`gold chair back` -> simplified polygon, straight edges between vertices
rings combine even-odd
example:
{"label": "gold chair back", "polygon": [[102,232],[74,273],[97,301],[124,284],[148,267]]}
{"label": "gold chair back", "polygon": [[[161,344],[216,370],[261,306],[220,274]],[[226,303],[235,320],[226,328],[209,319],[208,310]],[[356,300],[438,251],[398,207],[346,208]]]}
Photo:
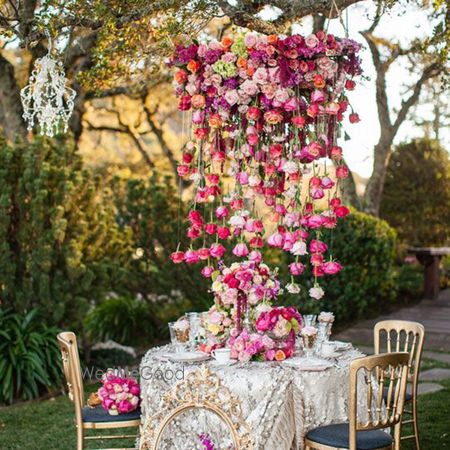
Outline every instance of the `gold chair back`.
{"label": "gold chair back", "polygon": [[409,354],[408,369],[408,381],[413,383],[414,396],[416,394],[418,378],[425,334],[425,330],[422,324],[416,322],[396,320],[386,320],[377,323],[374,328],[374,347],[375,354],[397,352],[406,352]]}
{"label": "gold chair back", "polygon": [[82,413],[84,402],[84,397],[83,384],[81,374],[81,369],[76,336],[73,332],[62,332],[58,334],[57,338],[62,355],[63,367],[67,385],[69,398],[74,402],[76,423],[81,427],[82,421]]}
{"label": "gold chair back", "polygon": [[190,373],[163,396],[160,406],[160,410],[146,420],[141,430],[140,443],[140,450],[160,450],[167,447],[162,446],[163,436],[169,429],[170,424],[179,419],[181,414],[187,411],[197,414],[201,411],[206,411],[215,414],[225,426],[230,434],[234,450],[254,450],[254,440],[250,429],[242,415],[240,399],[228,389],[217,375],[209,370],[205,365],[198,370]]}
{"label": "gold chair back", "polygon": [[[403,352],[377,355],[361,358],[352,361],[350,369],[350,397],[349,406],[350,438],[350,449],[356,449],[356,439],[357,431],[366,430],[372,430],[390,427],[395,427],[395,448],[398,448],[400,437],[400,425],[404,404],[408,371],[409,353]],[[366,381],[366,386],[362,387],[366,394],[367,418],[364,422],[358,418],[358,397],[360,384],[363,375]],[[388,387],[388,397],[386,403],[383,398],[383,387]]]}

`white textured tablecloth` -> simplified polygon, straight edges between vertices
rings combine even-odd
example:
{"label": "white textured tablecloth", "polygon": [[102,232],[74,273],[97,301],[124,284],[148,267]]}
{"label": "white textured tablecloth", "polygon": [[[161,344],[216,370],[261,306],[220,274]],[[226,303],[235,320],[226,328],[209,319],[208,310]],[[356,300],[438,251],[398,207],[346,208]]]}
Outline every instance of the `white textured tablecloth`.
{"label": "white textured tablecloth", "polygon": [[[279,363],[260,362],[240,363],[225,367],[219,367],[209,364],[211,370],[218,374],[226,386],[241,399],[243,415],[253,431],[257,450],[284,450],[303,449],[304,437],[308,430],[318,426],[335,422],[347,421],[347,411],[350,361],[364,355],[357,350],[352,349],[341,353],[334,366],[320,372],[304,371]],[[141,362],[142,423],[145,427],[146,418],[150,417],[158,411],[162,395],[178,381],[170,374],[181,376],[199,368],[197,364],[184,364],[160,361],[159,357],[163,354],[173,351],[170,346],[150,349]],[[174,441],[170,446],[173,450],[187,450],[182,443],[178,444]],[[362,401],[359,410],[364,411],[365,406]],[[201,425],[192,427],[201,431]]]}

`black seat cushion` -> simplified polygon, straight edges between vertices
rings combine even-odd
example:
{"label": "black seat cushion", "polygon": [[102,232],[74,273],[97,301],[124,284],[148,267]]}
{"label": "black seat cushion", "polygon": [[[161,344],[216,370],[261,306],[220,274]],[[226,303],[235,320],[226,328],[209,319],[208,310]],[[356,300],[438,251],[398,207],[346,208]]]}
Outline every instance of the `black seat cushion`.
{"label": "black seat cushion", "polygon": [[140,407],[137,409],[127,414],[111,415],[104,409],[100,406],[95,408],[83,407],[83,422],[93,422],[97,423],[104,422],[119,422],[140,419],[141,413]]}
{"label": "black seat cushion", "polygon": [[[387,401],[389,388],[388,387],[384,387],[383,390],[383,398],[386,404]],[[406,392],[405,397],[405,402],[407,402],[411,401],[413,397],[411,393]],[[392,398],[394,394],[392,392],[391,397]]]}
{"label": "black seat cushion", "polygon": [[[349,448],[349,423],[341,423],[318,427],[310,431],[309,431],[306,437],[310,440],[317,443],[340,448]],[[390,446],[392,443],[392,439],[390,435],[381,430],[375,430],[371,431],[357,431],[357,450],[374,450]]]}

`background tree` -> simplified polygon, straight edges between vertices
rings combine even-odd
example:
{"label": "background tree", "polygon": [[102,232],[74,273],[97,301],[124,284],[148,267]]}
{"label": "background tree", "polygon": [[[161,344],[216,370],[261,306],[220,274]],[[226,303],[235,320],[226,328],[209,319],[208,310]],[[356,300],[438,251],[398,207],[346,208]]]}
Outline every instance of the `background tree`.
{"label": "background tree", "polygon": [[82,318],[91,304],[100,300],[119,283],[131,254],[130,235],[129,230],[119,231],[111,198],[101,192],[101,185],[82,167],[80,158],[71,146],[67,146],[62,140],[35,140],[32,144],[10,146],[2,139],[0,146],[0,295],[1,304],[23,314],[35,307],[39,307],[49,323],[64,326],[79,326]]}
{"label": "background tree", "polygon": [[385,187],[379,215],[397,229],[399,238],[409,245],[423,246],[434,245],[442,246],[450,244],[450,164],[448,152],[439,145],[437,141],[423,138],[399,145],[393,153],[388,166]]}

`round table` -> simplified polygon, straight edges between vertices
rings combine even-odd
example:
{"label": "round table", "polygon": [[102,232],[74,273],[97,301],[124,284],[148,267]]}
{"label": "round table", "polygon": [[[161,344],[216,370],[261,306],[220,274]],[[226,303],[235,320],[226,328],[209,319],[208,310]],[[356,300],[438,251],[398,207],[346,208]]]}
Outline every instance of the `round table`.
{"label": "round table", "polygon": [[[351,360],[365,356],[356,349],[352,348],[342,352],[334,361],[332,367],[322,371],[308,371],[275,362],[250,362],[218,367],[212,360],[206,362],[210,369],[218,375],[226,386],[240,398],[244,418],[253,431],[256,450],[284,450],[303,449],[304,437],[308,430],[318,426],[335,422],[347,421],[347,411],[349,384],[349,368]],[[155,347],[148,351],[142,360],[140,369],[141,377],[141,393],[142,425],[145,426],[146,420],[157,412],[163,395],[189,372],[198,369],[201,364],[185,364],[170,362],[164,359],[163,355],[174,351],[172,346]],[[171,444],[173,450],[187,450],[181,445]]]}

